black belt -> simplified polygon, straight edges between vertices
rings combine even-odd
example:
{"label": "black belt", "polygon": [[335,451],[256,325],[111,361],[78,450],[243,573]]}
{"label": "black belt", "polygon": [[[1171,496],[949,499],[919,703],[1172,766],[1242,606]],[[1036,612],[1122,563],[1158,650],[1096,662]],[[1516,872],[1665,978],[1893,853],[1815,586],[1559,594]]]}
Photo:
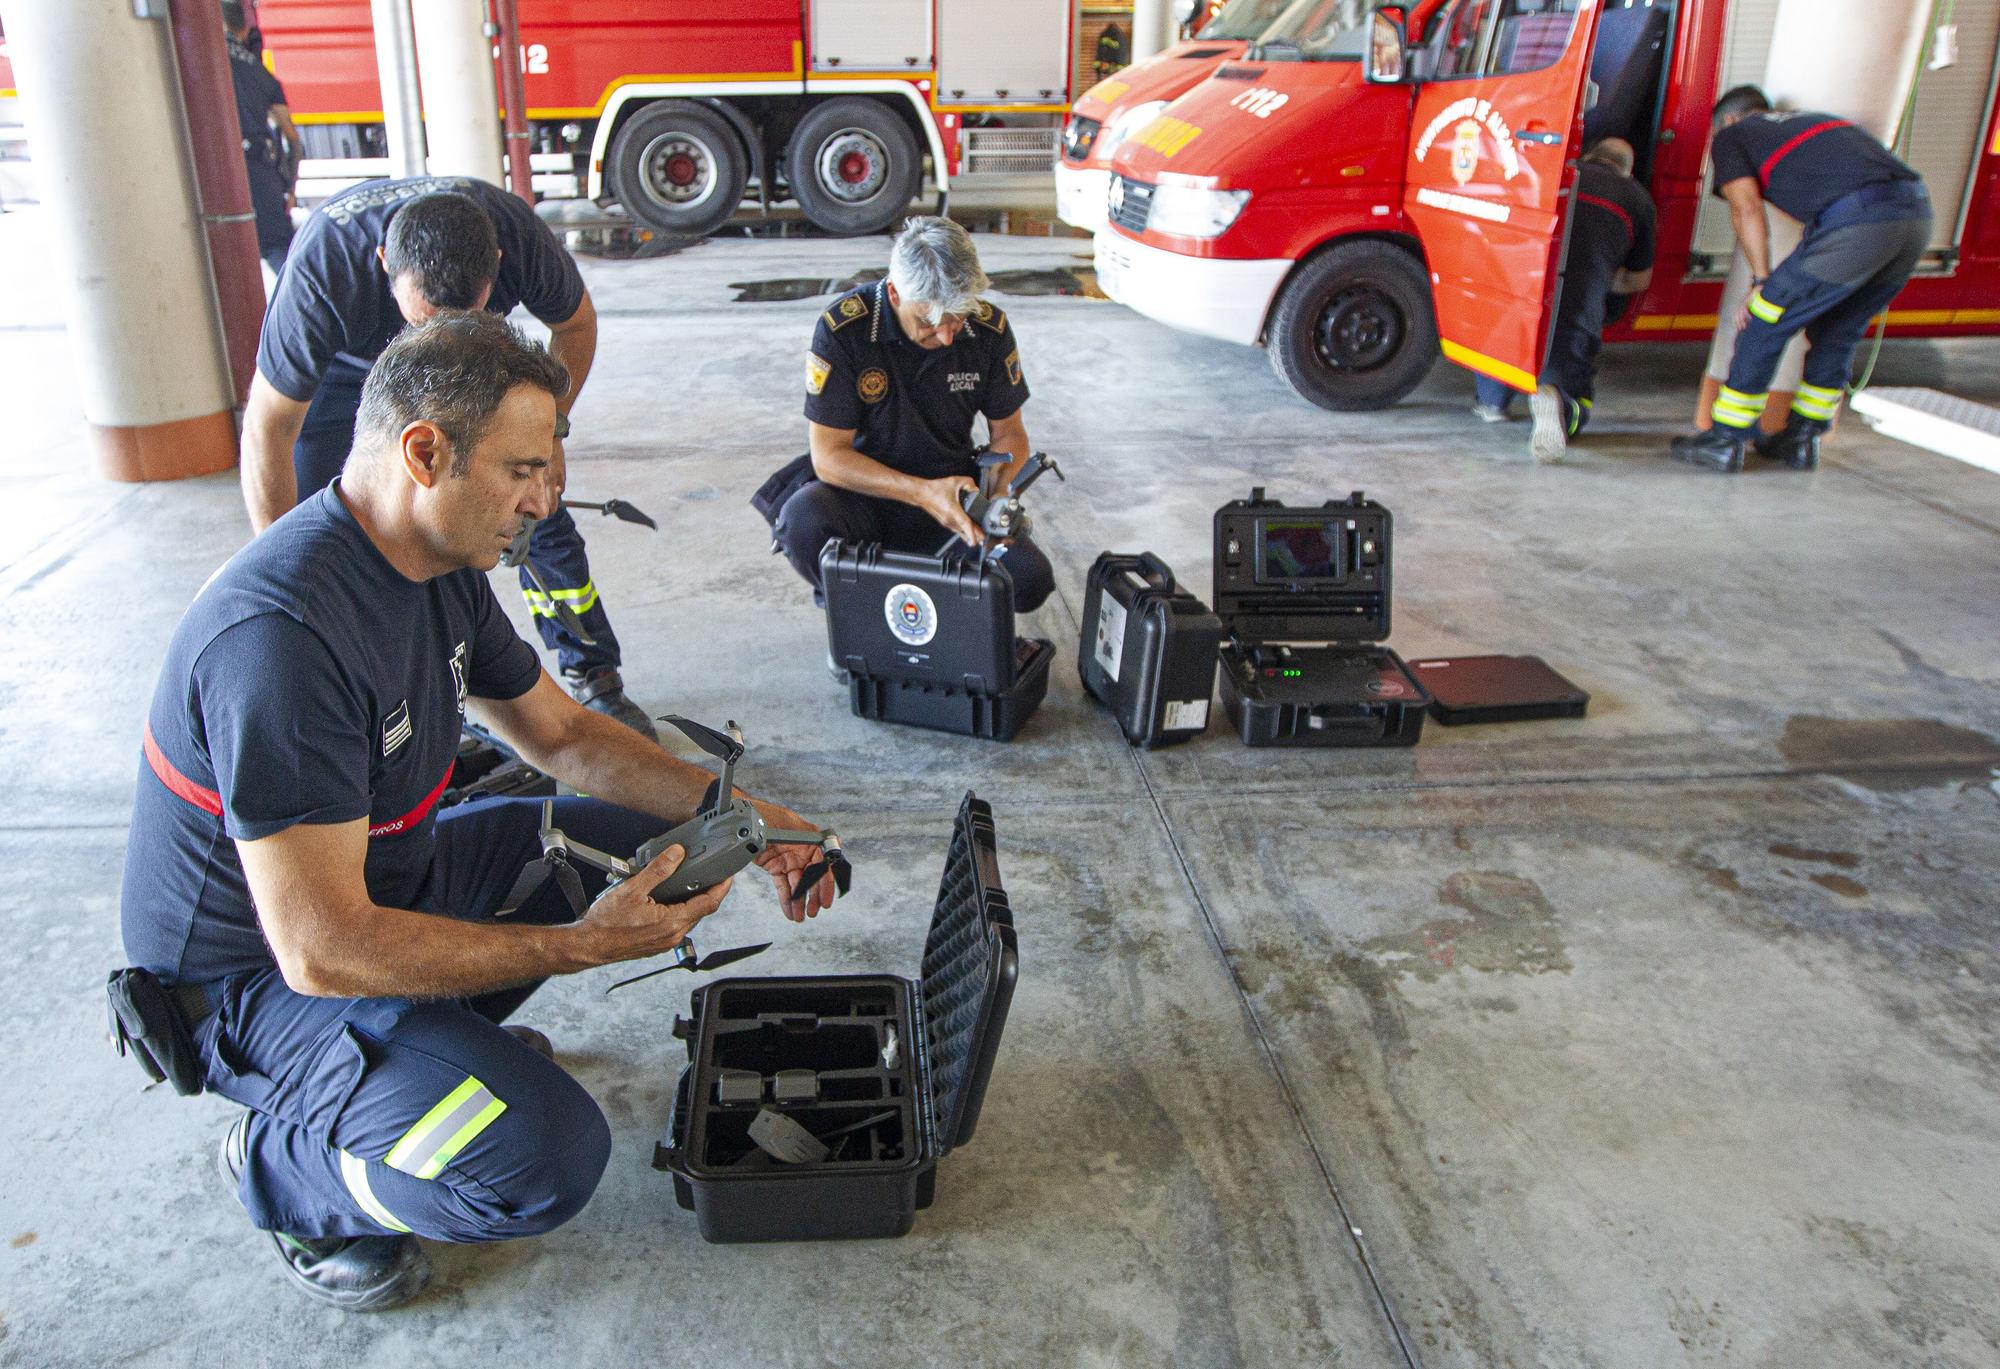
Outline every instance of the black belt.
{"label": "black belt", "polygon": [[215,1010],[207,990],[203,986],[191,984],[177,984],[168,987],[168,993],[185,1020],[191,1032]]}

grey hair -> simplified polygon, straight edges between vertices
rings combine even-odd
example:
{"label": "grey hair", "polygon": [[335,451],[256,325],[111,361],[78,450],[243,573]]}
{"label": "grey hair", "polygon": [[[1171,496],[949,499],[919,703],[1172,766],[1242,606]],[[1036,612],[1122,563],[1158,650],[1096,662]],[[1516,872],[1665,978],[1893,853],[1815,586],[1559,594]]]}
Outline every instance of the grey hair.
{"label": "grey hair", "polygon": [[423,324],[403,330],[375,362],[364,383],[355,423],[355,442],[348,461],[393,441],[412,421],[433,422],[452,447],[451,475],[462,478],[470,469],[471,455],[507,394],[518,385],[532,385],[559,399],[569,391],[570,373],[541,343],[530,341],[514,327],[490,312],[443,310]]}
{"label": "grey hair", "polygon": [[925,306],[924,317],[934,327],[948,314],[964,316],[991,285],[968,232],[947,218],[920,216],[907,220],[892,246],[889,278],[903,301]]}

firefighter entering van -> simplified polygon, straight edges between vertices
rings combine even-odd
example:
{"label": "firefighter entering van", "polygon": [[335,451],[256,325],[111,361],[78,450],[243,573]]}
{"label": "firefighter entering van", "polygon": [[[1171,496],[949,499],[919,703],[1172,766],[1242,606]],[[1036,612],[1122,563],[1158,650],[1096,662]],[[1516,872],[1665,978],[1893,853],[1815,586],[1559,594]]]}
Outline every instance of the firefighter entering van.
{"label": "firefighter entering van", "polygon": [[[1817,466],[1820,441],[1844,397],[1855,352],[1871,321],[1892,301],[1912,276],[1931,236],[1932,210],[1922,178],[1868,134],[1847,121],[1821,112],[1774,112],[1761,90],[1747,85],[1727,92],[1713,109],[1714,193],[1729,202],[1734,229],[1754,279],[1726,382],[1714,406],[1711,429],[1672,441],[1674,458],[1722,473],[1742,470],[1745,446],[1765,406],[1770,384],[1786,343],[1803,329],[1810,343],[1801,384],[1784,430],[1754,443],[1759,455],[1803,471]],[[1773,271],[1770,263],[1765,201],[1809,226],[1798,248]]]}

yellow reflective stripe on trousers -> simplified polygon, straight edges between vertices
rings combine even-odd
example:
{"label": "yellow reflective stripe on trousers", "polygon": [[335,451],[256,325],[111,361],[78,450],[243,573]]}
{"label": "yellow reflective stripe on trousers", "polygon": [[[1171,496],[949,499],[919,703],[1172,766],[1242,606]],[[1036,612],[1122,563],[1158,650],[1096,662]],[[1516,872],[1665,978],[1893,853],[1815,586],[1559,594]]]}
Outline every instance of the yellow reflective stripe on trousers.
{"label": "yellow reflective stripe on trousers", "polygon": [[1715,420],[1734,428],[1748,427],[1761,417],[1768,399],[1768,394],[1748,395],[1724,386],[1713,404],[1712,413]]}
{"label": "yellow reflective stripe on trousers", "polygon": [[1757,318],[1769,324],[1778,324],[1785,313],[1785,308],[1768,301],[1759,290],[1752,293],[1748,301],[1749,312]]}
{"label": "yellow reflective stripe on trousers", "polygon": [[1845,392],[1839,389],[1801,384],[1794,397],[1793,410],[1804,417],[1816,420],[1829,421],[1833,418]]}
{"label": "yellow reflective stripe on trousers", "polygon": [[550,597],[567,605],[579,615],[587,612],[596,604],[598,596],[593,579],[580,588],[554,590],[548,596],[536,590],[524,588],[523,595],[533,615],[555,617],[554,607],[550,601]]}
{"label": "yellow reflective stripe on trousers", "polygon": [[411,1128],[386,1156],[383,1162],[400,1171],[425,1180],[435,1178],[452,1159],[506,1109],[506,1105],[474,1077],[469,1076]]}
{"label": "yellow reflective stripe on trousers", "polygon": [[391,1231],[407,1234],[411,1229],[397,1220],[373,1193],[367,1173],[366,1161],[342,1149],[339,1153],[341,1174],[350,1193],[362,1209],[370,1218]]}

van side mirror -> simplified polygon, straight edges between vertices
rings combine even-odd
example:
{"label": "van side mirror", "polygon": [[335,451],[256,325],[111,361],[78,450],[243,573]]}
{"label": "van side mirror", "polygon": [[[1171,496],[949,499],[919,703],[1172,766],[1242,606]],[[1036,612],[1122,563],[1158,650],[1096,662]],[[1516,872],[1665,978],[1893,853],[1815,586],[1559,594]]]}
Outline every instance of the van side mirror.
{"label": "van side mirror", "polygon": [[1406,78],[1405,32],[1406,14],[1401,5],[1380,7],[1371,14],[1365,77],[1370,84],[1401,84]]}

